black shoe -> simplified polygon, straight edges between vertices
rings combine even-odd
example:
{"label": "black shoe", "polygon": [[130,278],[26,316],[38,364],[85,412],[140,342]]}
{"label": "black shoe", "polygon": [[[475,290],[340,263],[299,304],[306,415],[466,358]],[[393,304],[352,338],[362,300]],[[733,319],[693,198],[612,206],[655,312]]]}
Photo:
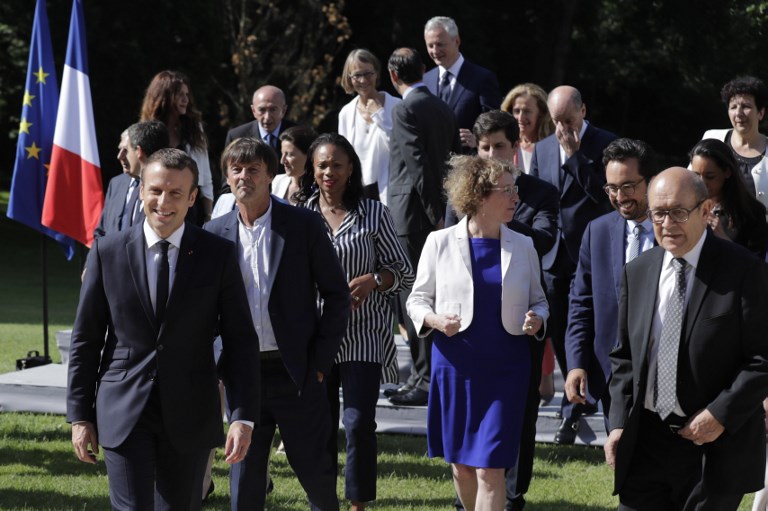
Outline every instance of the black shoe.
{"label": "black shoe", "polygon": [[574,444],[579,426],[578,420],[564,418],[555,435],[554,442],[561,445],[570,445]]}
{"label": "black shoe", "polygon": [[204,501],[202,502],[206,502],[215,489],[214,481],[211,479],[208,489],[205,496],[202,500]]}
{"label": "black shoe", "polygon": [[403,394],[407,393],[414,388],[414,387],[407,383],[399,387],[395,388],[388,388],[383,391],[383,395],[386,397],[390,397],[394,395]]}
{"label": "black shoe", "polygon": [[588,403],[584,405],[583,404],[582,414],[585,415],[592,415],[598,412],[598,408],[597,404]]}
{"label": "black shoe", "polygon": [[390,397],[389,400],[392,404],[406,406],[423,406],[427,404],[428,400],[428,392],[418,388],[414,388],[403,394],[396,394]]}
{"label": "black shoe", "polygon": [[519,495],[511,500],[508,499],[505,506],[505,511],[522,511],[524,508],[526,503],[523,495]]}

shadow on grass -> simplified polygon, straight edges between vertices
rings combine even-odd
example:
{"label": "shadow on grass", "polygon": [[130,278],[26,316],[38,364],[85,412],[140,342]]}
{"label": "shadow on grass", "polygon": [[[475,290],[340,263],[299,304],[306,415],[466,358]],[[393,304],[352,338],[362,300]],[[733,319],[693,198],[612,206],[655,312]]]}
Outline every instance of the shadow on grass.
{"label": "shadow on grass", "polygon": [[561,467],[573,461],[580,461],[591,464],[599,464],[604,463],[605,459],[602,447],[593,447],[577,445],[570,446],[550,444],[536,444],[535,451],[535,459],[545,460],[549,463]]}
{"label": "shadow on grass", "polygon": [[108,496],[72,496],[53,491],[24,491],[13,489],[2,489],[2,509],[7,511],[22,510],[88,510],[101,510],[110,509],[110,504]]}
{"label": "shadow on grass", "polygon": [[0,466],[9,465],[20,465],[26,468],[30,475],[39,475],[39,471],[44,471],[51,475],[60,476],[106,475],[106,469],[102,460],[95,466],[81,462],[76,457],[73,451],[52,451],[43,449],[27,448],[22,449],[3,446],[0,450]]}
{"label": "shadow on grass", "polygon": [[526,503],[525,510],[528,511],[615,511],[617,506],[606,507],[608,506],[582,505],[575,504],[564,500],[554,500],[550,501],[537,503]]}

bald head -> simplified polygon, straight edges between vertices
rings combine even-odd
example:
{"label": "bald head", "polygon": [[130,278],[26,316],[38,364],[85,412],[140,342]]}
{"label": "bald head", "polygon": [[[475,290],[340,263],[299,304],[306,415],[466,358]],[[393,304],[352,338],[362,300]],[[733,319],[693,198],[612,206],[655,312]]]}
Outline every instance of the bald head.
{"label": "bald head", "polygon": [[553,89],[549,94],[547,102],[548,107],[552,120],[556,127],[562,125],[561,129],[572,131],[580,132],[586,112],[586,108],[582,100],[580,92],[575,88],[571,86],[564,85]]}
{"label": "bald head", "polygon": [[[672,167],[665,170],[655,177],[651,182],[648,194],[649,208],[658,215],[666,212],[661,223],[654,222],[654,232],[658,243],[675,257],[682,257],[696,245],[705,231],[711,207],[710,202],[707,198],[707,192],[706,187],[698,175],[682,167]],[[685,217],[689,217],[685,222],[675,221],[672,217]]]}
{"label": "bald head", "polygon": [[258,121],[263,130],[272,133],[280,124],[287,110],[287,106],[285,96],[282,90],[274,86],[266,85],[256,90],[253,95],[251,108],[255,119]]}

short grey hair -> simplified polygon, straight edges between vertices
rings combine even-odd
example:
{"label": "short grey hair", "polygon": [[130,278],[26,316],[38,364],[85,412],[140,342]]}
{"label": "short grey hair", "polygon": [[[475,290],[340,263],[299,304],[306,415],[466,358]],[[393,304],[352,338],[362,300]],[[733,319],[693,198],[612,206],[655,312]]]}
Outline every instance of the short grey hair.
{"label": "short grey hair", "polygon": [[435,16],[425,23],[424,33],[441,28],[445,30],[451,38],[455,38],[459,37],[459,32],[457,24],[452,18],[443,16]]}

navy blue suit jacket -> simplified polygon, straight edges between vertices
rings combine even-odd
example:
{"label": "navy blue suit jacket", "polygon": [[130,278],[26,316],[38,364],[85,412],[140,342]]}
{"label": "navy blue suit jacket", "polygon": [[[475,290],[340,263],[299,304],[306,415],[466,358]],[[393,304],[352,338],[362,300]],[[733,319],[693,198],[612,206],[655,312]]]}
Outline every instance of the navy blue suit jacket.
{"label": "navy blue suit jacket", "polygon": [[[67,421],[92,421],[98,430],[99,444],[114,449],[124,442],[138,421],[153,389],[157,389],[162,417],[160,426],[175,449],[211,449],[224,441],[219,392],[219,373],[225,384],[232,420],[258,421],[260,379],[257,336],[254,330],[238,264],[236,246],[187,222],[182,239],[163,324],[158,327],[148,287],[143,224],[95,240],[87,260],[73,332],[68,370]],[[218,374],[213,353],[213,343],[217,332],[221,335],[224,351]]]}
{"label": "navy blue suit jacket", "polygon": [[625,262],[626,221],[618,212],[614,211],[589,223],[583,235],[576,274],[570,293],[568,323],[565,340],[568,369],[580,368],[587,371],[589,400],[595,402],[603,396],[610,373],[610,352],[616,347],[618,339],[618,306],[622,272]]}
{"label": "navy blue suit jacket", "polygon": [[[316,371],[329,374],[346,330],[350,311],[350,293],[345,274],[329,238],[322,218],[315,212],[286,204],[272,196],[272,212],[269,255],[271,289],[268,308],[271,322],[282,359],[297,388],[301,390],[310,377],[315,381]],[[204,229],[239,244],[238,214],[240,210],[236,209],[231,212],[207,223]],[[318,292],[323,301],[321,314],[317,302]]]}
{"label": "navy blue suit jacket", "polygon": [[554,133],[536,144],[531,165],[531,174],[552,184],[560,190],[560,212],[559,225],[567,252],[574,264],[577,264],[582,236],[589,222],[606,213],[610,212],[612,208],[608,197],[602,189],[606,182],[605,171],[602,161],[603,151],[610,142],[617,138],[615,134],[609,132],[588,124],[581,142],[580,149],[564,162],[560,163],[560,145]]}
{"label": "navy blue suit jacket", "polygon": [[108,188],[105,197],[104,207],[98,224],[94,232],[94,237],[97,238],[120,230],[120,224],[126,202],[126,197],[132,178],[129,174],[124,173],[112,178],[109,182]]}
{"label": "navy blue suit jacket", "polygon": [[[498,80],[495,74],[487,69],[465,60],[458,74],[448,105],[454,113],[458,127],[471,130],[478,116],[482,113],[500,108],[502,98],[500,96]],[[438,97],[439,68],[435,67],[426,73],[423,80],[432,94]]]}

